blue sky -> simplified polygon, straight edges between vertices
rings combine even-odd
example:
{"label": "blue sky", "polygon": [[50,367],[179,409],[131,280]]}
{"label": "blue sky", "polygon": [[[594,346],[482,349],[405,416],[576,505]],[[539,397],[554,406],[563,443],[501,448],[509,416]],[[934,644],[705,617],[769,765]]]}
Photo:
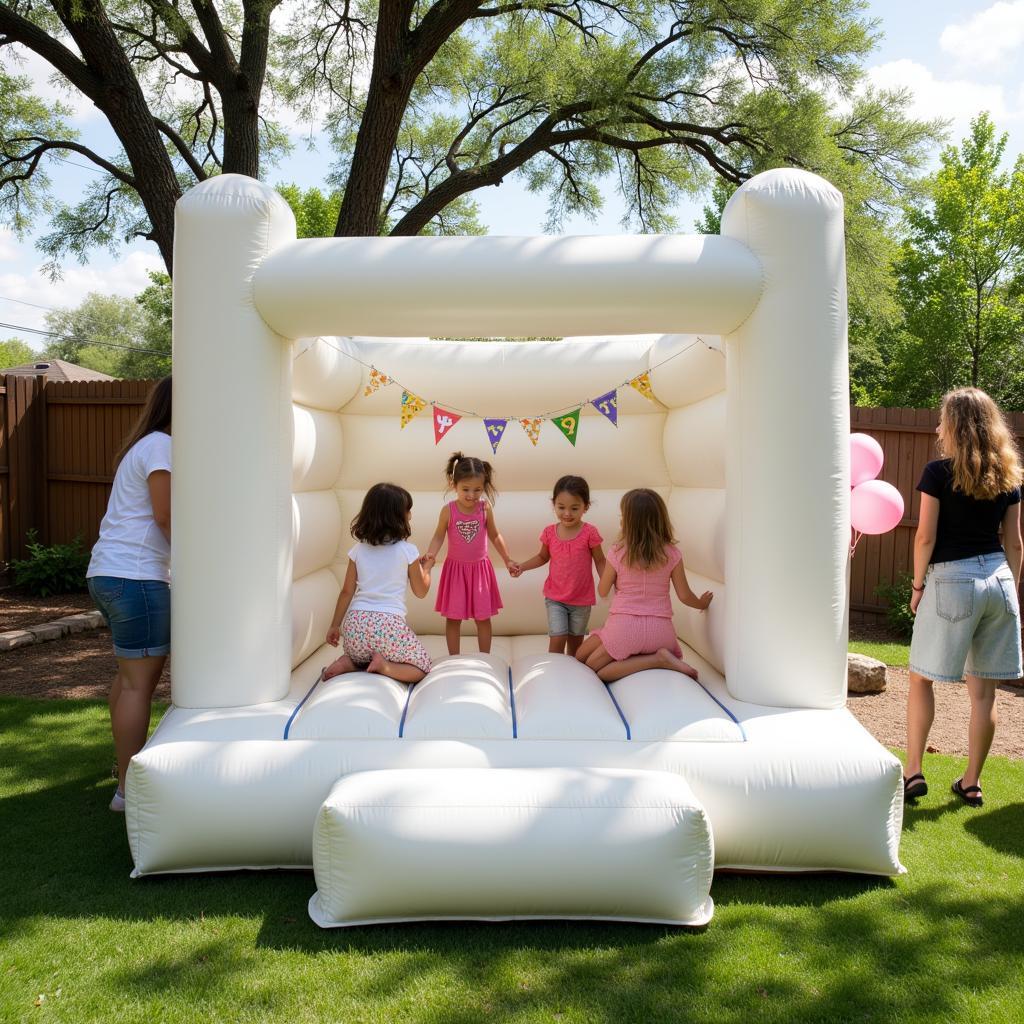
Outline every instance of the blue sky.
{"label": "blue sky", "polygon": [[[1009,154],[1014,155],[1024,149],[1024,63],[1016,58],[1024,49],[1024,0],[878,0],[870,4],[872,16],[880,20],[884,37],[868,63],[869,80],[881,86],[907,86],[914,94],[914,114],[952,120],[951,139],[963,137],[971,117],[984,108],[990,111],[999,128],[1010,133]],[[45,307],[74,306],[90,291],[133,296],[147,284],[146,271],[162,266],[151,244],[138,242],[114,256],[96,251],[87,266],[69,263],[60,282],[52,283],[40,272],[41,258],[29,239],[21,241],[0,227],[0,321],[43,328]],[[477,193],[483,220],[494,234],[527,234],[541,231],[545,212],[544,198],[530,195],[513,180]],[[302,142],[269,177],[272,182],[295,181],[304,186],[322,184],[331,155],[325,151],[307,152]],[[581,218],[566,225],[566,233],[620,233],[622,209],[615,196],[608,195],[606,208],[594,223]],[[78,104],[75,119],[87,143],[101,148],[110,136],[99,115],[87,104]],[[53,175],[59,193],[73,198],[93,174],[86,167],[66,166]],[[42,92],[54,95],[42,63],[31,60],[22,69],[37,81]],[[691,230],[701,204],[681,206],[678,215],[681,230]],[[42,347],[38,339],[27,333],[20,335],[33,346]],[[0,328],[0,339],[19,333]]]}

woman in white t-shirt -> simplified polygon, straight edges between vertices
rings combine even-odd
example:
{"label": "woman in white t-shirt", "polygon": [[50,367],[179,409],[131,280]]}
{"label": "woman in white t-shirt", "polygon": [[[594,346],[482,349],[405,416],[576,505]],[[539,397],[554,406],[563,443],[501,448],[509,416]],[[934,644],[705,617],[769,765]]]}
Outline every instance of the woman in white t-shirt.
{"label": "woman in white t-shirt", "polygon": [[351,534],[359,542],[350,549],[348,568],[326,641],[336,647],[341,639],[344,654],[324,670],[324,679],[360,670],[383,675],[404,683],[417,683],[431,669],[431,661],[422,643],[405,622],[405,595],[407,582],[415,596],[425,598],[430,585],[430,576],[420,562],[418,549],[409,542],[412,499],[408,491],[394,484],[379,483],[371,487],[350,527]]}
{"label": "woman in white t-shirt", "polygon": [[109,808],[123,813],[125,776],[130,758],[143,747],[148,733],[152,697],[170,650],[171,420],[171,377],[166,377],[153,388],[134,427],[116,459],[116,470],[112,490],[87,572],[89,592],[111,630],[118,667],[108,699],[118,768],[118,786]]}

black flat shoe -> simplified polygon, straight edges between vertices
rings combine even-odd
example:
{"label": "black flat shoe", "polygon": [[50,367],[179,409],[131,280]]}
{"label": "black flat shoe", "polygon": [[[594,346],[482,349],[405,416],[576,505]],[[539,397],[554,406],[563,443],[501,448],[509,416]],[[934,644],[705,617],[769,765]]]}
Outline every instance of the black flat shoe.
{"label": "black flat shoe", "polygon": [[973,807],[981,807],[983,804],[982,791],[978,785],[963,787],[961,778],[954,781],[951,787],[952,792],[960,798],[966,804]]}
{"label": "black flat shoe", "polygon": [[904,800],[914,800],[927,794],[928,788],[924,775],[920,773],[917,773],[908,778],[904,777],[903,781],[904,785]]}

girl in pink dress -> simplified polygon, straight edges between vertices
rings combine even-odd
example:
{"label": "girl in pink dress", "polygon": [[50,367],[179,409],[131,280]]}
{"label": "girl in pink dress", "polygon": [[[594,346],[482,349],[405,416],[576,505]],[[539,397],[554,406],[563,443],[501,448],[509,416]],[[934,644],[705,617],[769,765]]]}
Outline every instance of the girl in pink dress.
{"label": "girl in pink dress", "polygon": [[441,511],[437,527],[421,563],[427,570],[434,564],[438,552],[447,538],[448,555],[443,565],[435,607],[446,619],[445,633],[449,654],[459,654],[461,623],[470,618],[477,623],[478,646],[481,653],[490,653],[492,634],[491,619],[502,607],[497,581],[488,553],[488,537],[508,568],[512,563],[508,550],[496,526],[491,505],[496,496],[493,467],[487,462],[455,452],[448,461],[445,472],[449,487],[456,492],[456,500],[448,503]]}
{"label": "girl in pink dress", "polygon": [[520,573],[549,564],[549,572],[543,588],[549,628],[549,652],[575,656],[584,639],[591,610],[596,603],[594,583],[594,567],[601,576],[605,567],[605,557],[602,548],[603,539],[596,527],[583,521],[583,516],[590,506],[590,490],[586,480],[578,476],[566,475],[557,480],[552,493],[552,506],[558,523],[547,525],[540,536],[540,551],[530,559],[510,567],[511,576],[517,577]]}
{"label": "girl in pink dress", "polygon": [[616,591],[606,625],[586,638],[576,656],[594,670],[603,681],[610,682],[636,672],[656,668],[670,669],[697,678],[697,670],[683,660],[672,619],[670,582],[682,604],[705,611],[714,596],[709,590],[698,597],[689,586],[679,550],[674,546],[672,527],[664,501],[656,492],[644,488],[628,491],[621,500],[621,536],[609,551],[598,589],[601,596],[607,596],[614,585]]}

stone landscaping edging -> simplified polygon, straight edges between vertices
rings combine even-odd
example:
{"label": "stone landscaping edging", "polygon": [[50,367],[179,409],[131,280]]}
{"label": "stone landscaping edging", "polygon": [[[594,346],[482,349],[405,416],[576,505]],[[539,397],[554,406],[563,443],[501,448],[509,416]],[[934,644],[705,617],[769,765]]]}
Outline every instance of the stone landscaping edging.
{"label": "stone landscaping edging", "polygon": [[92,610],[62,617],[58,619],[22,629],[0,632],[0,652],[34,644],[60,639],[66,636],[104,627],[105,623],[102,614],[97,610]]}

